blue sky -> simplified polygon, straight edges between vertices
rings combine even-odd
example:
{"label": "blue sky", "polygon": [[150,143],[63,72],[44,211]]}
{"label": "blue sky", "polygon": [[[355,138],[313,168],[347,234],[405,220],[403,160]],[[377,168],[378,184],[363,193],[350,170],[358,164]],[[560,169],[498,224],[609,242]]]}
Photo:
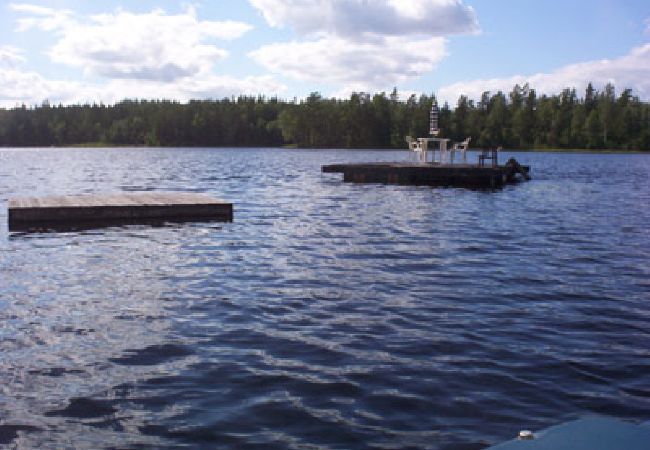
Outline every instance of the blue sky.
{"label": "blue sky", "polygon": [[223,0],[189,2],[150,0],[112,2],[106,1],[58,0],[45,2],[0,2],[0,106],[10,107],[19,104],[99,102],[111,103],[126,98],[165,98],[186,101],[193,98],[215,98],[243,94],[301,98],[316,90],[324,95],[344,97],[355,91],[378,92],[396,88],[406,96],[411,93],[434,93],[453,104],[461,93],[477,98],[483,90],[510,90],[515,83],[528,83],[542,93],[555,93],[568,86],[582,91],[589,80],[599,87],[610,81],[620,90],[629,87],[645,100],[650,100],[650,1],[464,0]]}

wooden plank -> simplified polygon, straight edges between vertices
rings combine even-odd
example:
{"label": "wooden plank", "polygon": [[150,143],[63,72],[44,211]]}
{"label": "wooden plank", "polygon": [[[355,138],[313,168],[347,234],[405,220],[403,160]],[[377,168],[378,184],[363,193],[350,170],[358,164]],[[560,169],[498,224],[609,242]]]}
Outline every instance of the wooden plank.
{"label": "wooden plank", "polygon": [[233,221],[233,204],[203,194],[184,192],[125,192],[116,194],[36,197],[14,198],[9,200],[8,208],[9,230],[37,228],[63,228],[86,227],[92,225],[101,226],[118,223],[137,223],[141,221],[175,221],[210,220]]}

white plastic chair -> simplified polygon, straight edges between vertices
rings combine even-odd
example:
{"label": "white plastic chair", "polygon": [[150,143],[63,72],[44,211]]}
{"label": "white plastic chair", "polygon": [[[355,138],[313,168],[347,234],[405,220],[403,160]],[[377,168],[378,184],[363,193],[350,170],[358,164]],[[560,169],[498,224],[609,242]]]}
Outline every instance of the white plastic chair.
{"label": "white plastic chair", "polygon": [[467,149],[471,140],[471,136],[470,138],[468,138],[462,142],[454,144],[451,151],[451,162],[453,165],[454,161],[454,156],[456,151],[460,151],[461,155],[461,159],[463,164],[467,164],[466,153]]}

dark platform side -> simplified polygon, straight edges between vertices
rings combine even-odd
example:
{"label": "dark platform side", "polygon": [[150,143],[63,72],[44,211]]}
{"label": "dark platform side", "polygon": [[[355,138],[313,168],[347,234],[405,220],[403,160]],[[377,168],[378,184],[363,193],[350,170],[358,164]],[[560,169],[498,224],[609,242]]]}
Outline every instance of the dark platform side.
{"label": "dark platform side", "polygon": [[378,183],[412,185],[446,186],[457,187],[484,188],[488,189],[501,187],[506,184],[518,182],[520,177],[528,179],[529,166],[516,165],[510,164],[495,166],[483,166],[467,164],[446,165],[434,163],[421,164],[399,163],[364,163],[360,164],[336,164],[322,166],[322,173],[343,173],[344,182],[367,183]]}
{"label": "dark platform side", "polygon": [[93,228],[111,225],[139,223],[155,223],[193,221],[233,221],[233,204],[201,194],[192,193],[138,192],[123,192],[109,195],[91,195],[18,198],[10,199],[8,207],[8,227],[10,231],[48,230]]}

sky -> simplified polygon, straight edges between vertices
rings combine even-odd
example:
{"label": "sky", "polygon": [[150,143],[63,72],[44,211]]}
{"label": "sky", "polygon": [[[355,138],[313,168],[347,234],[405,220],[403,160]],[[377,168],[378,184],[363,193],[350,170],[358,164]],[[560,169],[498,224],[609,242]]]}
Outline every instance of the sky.
{"label": "sky", "polygon": [[0,2],[0,106],[94,103],[112,104],[123,99],[169,99],[183,102],[193,99],[214,99],[242,95],[261,95],[291,100],[303,98],[315,91],[326,97],[346,97],[353,92],[390,92],[396,87],[403,100],[412,94],[432,94],[454,106],[460,94],[478,99],[483,91],[510,91],[514,85],[528,83],[541,94],[555,94],[570,86],[582,94],[589,81],[599,90],[610,81],[620,92],[627,87],[644,100],[650,100],[650,2],[646,0],[220,0],[205,1],[143,0],[55,0]]}

